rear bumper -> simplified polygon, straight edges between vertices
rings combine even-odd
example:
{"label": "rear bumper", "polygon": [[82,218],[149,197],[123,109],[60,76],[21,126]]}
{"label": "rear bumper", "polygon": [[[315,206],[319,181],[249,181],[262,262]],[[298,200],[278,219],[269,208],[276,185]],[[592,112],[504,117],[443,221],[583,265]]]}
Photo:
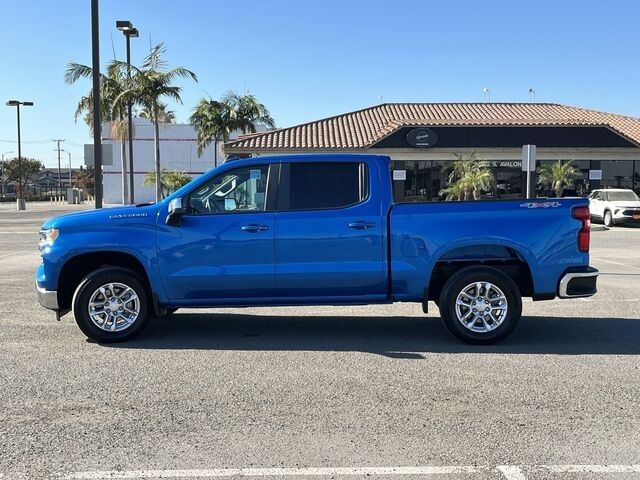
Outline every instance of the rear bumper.
{"label": "rear bumper", "polygon": [[594,295],[597,291],[597,279],[599,271],[591,266],[578,269],[573,269],[564,273],[560,280],[558,288],[558,296],[561,298],[567,298],[588,297]]}
{"label": "rear bumper", "polygon": [[40,287],[36,284],[36,288],[39,302],[42,307],[52,310],[59,310],[57,291],[55,290],[47,290]]}

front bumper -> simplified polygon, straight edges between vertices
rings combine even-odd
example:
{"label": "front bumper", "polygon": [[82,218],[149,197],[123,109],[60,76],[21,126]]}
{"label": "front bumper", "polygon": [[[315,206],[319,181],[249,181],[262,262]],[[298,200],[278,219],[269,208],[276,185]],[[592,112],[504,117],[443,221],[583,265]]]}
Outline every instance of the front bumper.
{"label": "front bumper", "polygon": [[569,298],[588,297],[593,295],[597,292],[597,288],[596,284],[599,271],[592,267],[585,267],[583,268],[570,270],[564,273],[559,283],[558,290],[558,296],[561,298]]}
{"label": "front bumper", "polygon": [[36,281],[36,288],[39,302],[42,307],[53,310],[59,310],[57,291],[55,290],[47,290],[42,288],[38,286]]}

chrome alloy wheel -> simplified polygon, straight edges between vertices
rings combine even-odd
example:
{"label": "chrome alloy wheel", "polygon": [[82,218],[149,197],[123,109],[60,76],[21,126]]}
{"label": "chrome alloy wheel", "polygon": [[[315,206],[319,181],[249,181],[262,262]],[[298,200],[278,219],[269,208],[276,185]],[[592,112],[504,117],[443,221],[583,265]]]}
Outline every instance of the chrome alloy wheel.
{"label": "chrome alloy wheel", "polygon": [[90,319],[96,326],[102,330],[110,332],[117,332],[122,331],[130,327],[137,319],[140,313],[140,301],[135,291],[130,287],[122,283],[108,283],[100,287],[91,295],[88,306],[88,311]]}
{"label": "chrome alloy wheel", "polygon": [[502,290],[490,282],[478,281],[464,287],[457,297],[455,308],[458,321],[466,328],[477,333],[484,333],[492,331],[499,327],[506,317],[508,310],[508,302]]}

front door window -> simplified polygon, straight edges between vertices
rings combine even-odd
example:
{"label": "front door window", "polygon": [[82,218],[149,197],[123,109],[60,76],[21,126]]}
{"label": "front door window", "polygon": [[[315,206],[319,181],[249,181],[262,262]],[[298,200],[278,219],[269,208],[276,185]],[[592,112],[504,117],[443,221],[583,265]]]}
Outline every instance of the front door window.
{"label": "front door window", "polygon": [[189,195],[188,212],[198,214],[215,214],[253,212],[265,211],[268,170],[268,166],[253,166],[234,169],[217,176],[197,189]]}

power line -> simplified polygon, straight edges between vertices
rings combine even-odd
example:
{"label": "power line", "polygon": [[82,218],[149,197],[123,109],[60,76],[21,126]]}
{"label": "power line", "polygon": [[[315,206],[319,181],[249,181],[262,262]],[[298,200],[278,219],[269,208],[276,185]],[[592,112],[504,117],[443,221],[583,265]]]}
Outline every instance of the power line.
{"label": "power line", "polygon": [[[33,140],[29,141],[21,140],[22,145],[23,144],[41,144],[48,143],[51,141],[49,140]],[[15,144],[18,142],[15,140],[10,140],[0,139],[0,142],[7,143],[11,143]]]}

